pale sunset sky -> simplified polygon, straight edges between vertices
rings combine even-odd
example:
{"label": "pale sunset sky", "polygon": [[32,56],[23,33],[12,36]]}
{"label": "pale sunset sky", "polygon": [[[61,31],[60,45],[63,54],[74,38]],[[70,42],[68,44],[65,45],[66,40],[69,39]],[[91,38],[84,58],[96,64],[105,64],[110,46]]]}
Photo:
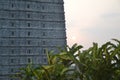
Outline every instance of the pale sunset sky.
{"label": "pale sunset sky", "polygon": [[90,47],[94,41],[95,42],[96,42],[100,44],[100,45],[108,41],[111,41],[112,38],[115,38],[120,40],[120,0],[64,0],[65,12],[66,25],[67,39],[68,45],[70,46],[75,43],[77,43],[84,46],[86,48]]}

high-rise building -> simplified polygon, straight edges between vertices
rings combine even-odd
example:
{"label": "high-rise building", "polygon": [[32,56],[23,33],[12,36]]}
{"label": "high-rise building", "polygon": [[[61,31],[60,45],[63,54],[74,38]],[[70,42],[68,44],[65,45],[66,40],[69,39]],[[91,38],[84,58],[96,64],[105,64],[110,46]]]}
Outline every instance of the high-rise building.
{"label": "high-rise building", "polygon": [[31,62],[35,65],[43,64],[47,64],[46,53],[45,55],[46,48],[49,50],[54,50],[56,53],[57,51],[56,47],[62,47],[66,45],[66,40],[65,25],[63,0],[0,0],[0,80],[14,80],[16,79],[12,79],[10,76],[18,71],[18,69],[25,66]]}

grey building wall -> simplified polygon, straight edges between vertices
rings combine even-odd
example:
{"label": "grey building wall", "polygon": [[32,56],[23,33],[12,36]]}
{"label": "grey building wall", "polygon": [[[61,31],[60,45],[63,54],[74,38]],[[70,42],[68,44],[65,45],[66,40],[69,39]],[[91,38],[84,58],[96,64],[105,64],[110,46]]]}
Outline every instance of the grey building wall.
{"label": "grey building wall", "polygon": [[66,38],[65,25],[63,0],[0,0],[0,80],[16,80],[9,77],[9,76],[17,72],[20,67],[24,67],[25,66],[32,61],[34,64],[35,65],[43,64],[47,64],[46,56],[45,51],[46,48],[50,50],[55,50],[56,53],[57,51],[56,46],[63,47],[66,45]]}

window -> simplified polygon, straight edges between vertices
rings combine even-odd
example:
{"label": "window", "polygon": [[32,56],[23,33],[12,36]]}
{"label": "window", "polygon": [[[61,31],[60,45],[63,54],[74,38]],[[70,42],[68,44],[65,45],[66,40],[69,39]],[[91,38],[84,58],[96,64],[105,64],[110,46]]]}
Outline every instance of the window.
{"label": "window", "polygon": [[30,18],[30,14],[27,14],[27,18]]}
{"label": "window", "polygon": [[11,50],[11,53],[14,54],[14,50]]}
{"label": "window", "polygon": [[14,70],[15,69],[11,68],[10,72],[14,72]]}
{"label": "window", "polygon": [[27,27],[30,27],[30,23],[26,24],[29,26]]}
{"label": "window", "polygon": [[32,61],[32,59],[30,58],[28,58],[28,63],[31,63]]}
{"label": "window", "polygon": [[30,36],[30,32],[28,32],[28,36]]}
{"label": "window", "polygon": [[42,36],[46,36],[46,34],[47,33],[43,32]]}
{"label": "window", "polygon": [[30,41],[29,39],[27,42],[29,46],[31,42]]}
{"label": "window", "polygon": [[46,49],[43,49],[43,54],[46,54]]}
{"label": "window", "polygon": [[14,18],[14,14],[12,12],[11,17]]}
{"label": "window", "polygon": [[46,9],[44,8],[46,7],[42,6],[42,10]]}
{"label": "window", "polygon": [[14,59],[11,59],[10,62],[13,63],[14,63]]}
{"label": "window", "polygon": [[27,4],[27,8],[30,8],[30,6],[31,5]]}
{"label": "window", "polygon": [[14,27],[14,23],[12,22],[11,21],[11,26]]}
{"label": "window", "polygon": [[42,15],[41,18],[44,19],[45,17],[46,16]]}
{"label": "window", "polygon": [[12,30],[11,35],[14,36],[14,32]]}
{"label": "window", "polygon": [[62,20],[66,19],[63,17],[65,16],[60,17],[62,18]]}
{"label": "window", "polygon": [[47,59],[45,58],[43,60],[45,64],[47,61]]}
{"label": "window", "polygon": [[12,9],[14,6],[13,2],[11,5]]}
{"label": "window", "polygon": [[14,43],[14,41],[12,39],[11,42],[12,46]]}
{"label": "window", "polygon": [[45,25],[45,24],[43,23],[41,24],[44,29]]}
{"label": "window", "polygon": [[27,54],[28,52],[30,55],[31,51],[32,50],[27,50]]}
{"label": "window", "polygon": [[44,46],[46,43],[45,41],[42,42]]}

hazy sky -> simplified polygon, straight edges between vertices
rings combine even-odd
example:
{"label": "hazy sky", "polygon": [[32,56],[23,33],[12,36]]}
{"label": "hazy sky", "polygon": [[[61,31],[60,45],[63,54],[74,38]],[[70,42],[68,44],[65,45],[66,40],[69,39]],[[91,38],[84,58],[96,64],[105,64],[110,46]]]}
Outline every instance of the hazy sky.
{"label": "hazy sky", "polygon": [[67,39],[68,45],[72,45],[74,43],[78,43],[82,45],[87,48],[88,47],[92,45],[92,42],[96,42],[100,44],[102,44],[106,42],[106,41],[110,41],[113,37],[114,38],[120,39],[120,0],[64,0],[65,4],[65,13],[66,21],[67,35]]}

